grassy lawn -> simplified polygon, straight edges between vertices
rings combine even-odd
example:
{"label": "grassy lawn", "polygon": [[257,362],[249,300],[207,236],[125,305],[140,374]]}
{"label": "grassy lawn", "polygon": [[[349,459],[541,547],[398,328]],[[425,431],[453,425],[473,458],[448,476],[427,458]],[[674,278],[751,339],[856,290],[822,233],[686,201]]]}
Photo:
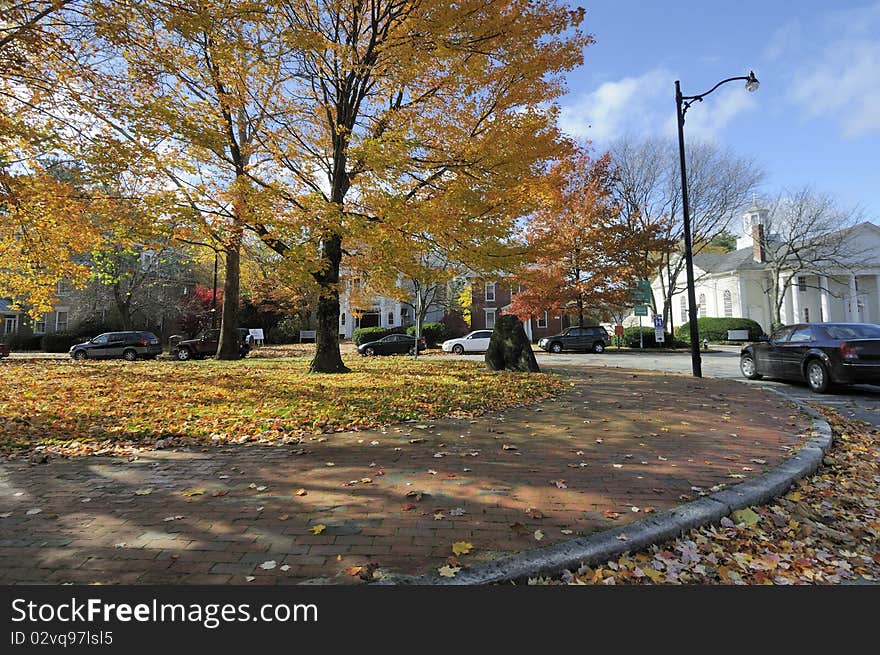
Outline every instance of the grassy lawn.
{"label": "grassy lawn", "polygon": [[123,454],[141,448],[289,440],[319,433],[366,428],[400,421],[470,415],[538,400],[561,390],[562,383],[553,376],[491,372],[476,363],[433,359],[414,360],[400,357],[366,359],[346,358],[351,375],[308,375],[308,358],[248,359],[237,362],[137,362],[5,361],[0,366],[0,455],[46,452],[68,456],[83,454]]}

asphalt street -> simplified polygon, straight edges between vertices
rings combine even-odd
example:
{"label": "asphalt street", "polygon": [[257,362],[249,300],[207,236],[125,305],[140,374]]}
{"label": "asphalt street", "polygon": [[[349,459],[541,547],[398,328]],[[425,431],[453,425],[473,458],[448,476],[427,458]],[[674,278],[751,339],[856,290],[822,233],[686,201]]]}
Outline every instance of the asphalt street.
{"label": "asphalt street", "polygon": [[[820,395],[810,391],[806,384],[764,379],[759,381],[746,381],[739,369],[739,348],[734,346],[715,347],[711,351],[701,353],[703,376],[736,379],[748,384],[775,388],[803,401],[829,406],[850,418],[867,422],[880,429],[880,386],[862,385],[835,388],[829,393]],[[687,374],[691,373],[691,357],[689,352],[668,352],[628,350],[618,351],[612,348],[602,354],[584,353],[564,353],[555,355],[536,349],[536,357],[542,370],[550,372],[575,372],[579,369],[613,367],[649,370]],[[461,359],[482,361],[483,355],[460,355]]]}

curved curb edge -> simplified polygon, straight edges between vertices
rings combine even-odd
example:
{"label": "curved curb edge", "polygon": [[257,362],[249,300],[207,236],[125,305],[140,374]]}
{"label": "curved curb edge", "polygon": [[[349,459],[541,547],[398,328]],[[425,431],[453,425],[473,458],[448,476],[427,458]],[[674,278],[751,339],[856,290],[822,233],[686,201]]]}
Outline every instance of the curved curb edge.
{"label": "curved curb edge", "polygon": [[816,471],[833,442],[831,427],[818,412],[804,402],[775,389],[763,387],[793,403],[811,417],[812,436],[799,451],[784,462],[759,476],[724,490],[633,523],[550,546],[531,550],[473,566],[460,572],[453,578],[445,578],[436,573],[419,576],[395,576],[373,583],[379,585],[479,585],[521,580],[542,575],[558,574],[562,571],[613,559],[628,551],[635,551],[650,545],[674,538],[691,529],[717,522],[734,511],[762,504],[782,494],[797,481]]}

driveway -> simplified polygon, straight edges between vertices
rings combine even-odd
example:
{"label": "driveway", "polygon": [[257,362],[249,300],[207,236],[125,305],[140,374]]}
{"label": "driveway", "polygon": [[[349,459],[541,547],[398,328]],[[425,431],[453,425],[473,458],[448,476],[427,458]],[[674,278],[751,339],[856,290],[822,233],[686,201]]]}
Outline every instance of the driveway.
{"label": "driveway", "polygon": [[[839,388],[825,395],[814,394],[803,384],[784,382],[772,380],[746,381],[739,370],[739,346],[714,346],[711,351],[701,353],[703,373],[705,377],[736,379],[751,385],[756,385],[776,389],[801,400],[830,407],[850,418],[866,422],[880,429],[880,386],[860,385]],[[573,373],[587,369],[615,367],[687,374],[691,373],[691,357],[689,352],[680,351],[670,352],[660,351],[616,350],[612,348],[600,355],[589,353],[567,353],[552,355],[536,349],[536,356],[541,369],[548,372]],[[464,355],[459,358],[482,362],[483,354],[477,355]]]}

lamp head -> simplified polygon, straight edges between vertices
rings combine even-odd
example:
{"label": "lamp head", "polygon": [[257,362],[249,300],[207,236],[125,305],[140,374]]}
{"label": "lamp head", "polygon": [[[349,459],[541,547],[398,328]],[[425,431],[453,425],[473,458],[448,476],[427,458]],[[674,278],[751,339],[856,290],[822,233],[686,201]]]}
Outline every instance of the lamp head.
{"label": "lamp head", "polygon": [[750,72],[747,78],[745,87],[747,91],[752,92],[756,91],[759,88],[760,84],[758,80],[755,75],[754,71],[750,71]]}

